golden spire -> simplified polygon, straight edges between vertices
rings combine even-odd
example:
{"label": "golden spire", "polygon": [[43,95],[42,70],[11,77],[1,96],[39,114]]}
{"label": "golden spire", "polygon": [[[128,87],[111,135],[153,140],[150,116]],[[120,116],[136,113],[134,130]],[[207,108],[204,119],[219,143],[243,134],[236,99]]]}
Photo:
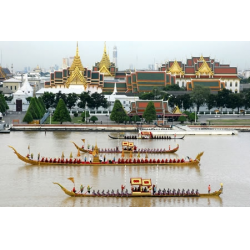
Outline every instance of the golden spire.
{"label": "golden spire", "polygon": [[81,62],[80,55],[79,57],[78,41],[77,43],[76,54],[74,58],[73,62],[69,70],[70,72],[70,76],[67,80],[66,85],[67,89],[70,85],[83,85],[86,90],[87,86],[87,83],[85,78],[84,77],[84,72],[85,70]]}
{"label": "golden spire", "polygon": [[77,66],[80,70],[81,71],[85,72],[84,71],[84,68],[81,62],[80,56],[79,56],[78,41],[77,43],[76,54],[74,58],[73,62],[69,70],[70,70],[70,72],[74,71]]}
{"label": "golden spire", "polygon": [[78,44],[78,40],[77,43],[76,55],[78,58],[79,55]]}
{"label": "golden spire", "polygon": [[204,63],[205,59],[204,60],[203,56],[202,54],[199,60],[199,61],[203,61]]}
{"label": "golden spire", "polygon": [[103,72],[105,76],[112,76],[109,70],[111,64],[110,61],[108,54],[107,56],[106,45],[106,41],[104,44],[104,50],[102,58],[99,64],[99,69],[102,74]]}

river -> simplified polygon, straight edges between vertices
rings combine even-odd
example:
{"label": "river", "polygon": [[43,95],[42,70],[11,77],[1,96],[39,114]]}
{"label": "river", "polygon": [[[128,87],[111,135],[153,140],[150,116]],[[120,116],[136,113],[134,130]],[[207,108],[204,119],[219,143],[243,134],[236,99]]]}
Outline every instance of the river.
{"label": "river", "polygon": [[[168,158],[180,158],[188,156],[194,158],[199,153],[204,151],[200,166],[126,166],[122,165],[116,166],[39,166],[31,166],[19,160],[8,145],[14,146],[19,153],[25,155],[29,152],[28,148],[30,144],[30,151],[36,158],[39,152],[41,156],[52,157],[60,157],[63,151],[67,159],[72,151],[74,157],[78,153],[71,141],[82,145],[81,139],[85,139],[87,144],[93,145],[97,144],[99,148],[115,148],[118,144],[121,148],[121,141],[109,139],[107,132],[83,132],[36,132],[13,132],[0,135],[1,140],[0,195],[0,207],[7,207],[250,207],[249,197],[250,185],[250,170],[249,166],[250,158],[249,152],[250,138],[250,133],[241,133],[235,136],[186,136],[184,140],[169,141],[163,140],[138,140],[134,143],[140,148],[162,148],[175,147],[177,143],[181,146],[176,154],[164,156]],[[73,184],[67,177],[74,177],[77,191],[82,183],[85,188],[89,185],[96,191],[119,189],[122,183],[129,187],[129,177],[151,178],[153,184],[157,184],[158,188],[183,189],[197,189],[202,193],[207,192],[207,186],[211,184],[211,191],[218,190],[223,182],[224,188],[223,194],[219,197],[201,198],[124,198],[77,198],[67,197],[58,186],[52,182],[58,182],[68,189],[72,190]],[[106,158],[112,159],[118,155],[106,155]],[[153,158],[160,158],[163,156],[149,155]],[[85,154],[81,155],[84,160]]]}

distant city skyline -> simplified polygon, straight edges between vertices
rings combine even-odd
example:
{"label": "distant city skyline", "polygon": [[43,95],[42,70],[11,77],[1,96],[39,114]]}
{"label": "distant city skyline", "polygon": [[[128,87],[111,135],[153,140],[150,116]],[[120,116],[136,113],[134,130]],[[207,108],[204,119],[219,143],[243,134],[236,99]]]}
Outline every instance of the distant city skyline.
{"label": "distant city skyline", "polygon": [[[106,47],[111,63],[113,60],[113,47],[117,46],[117,53],[118,69],[123,70],[131,68],[131,64],[136,69],[148,69],[150,65],[160,64],[170,60],[175,60],[185,62],[187,58],[194,56],[199,56],[203,55],[205,57],[210,56],[210,58],[218,60],[220,63],[229,64],[236,67],[240,70],[250,69],[250,41],[236,41],[232,42],[226,41],[213,42],[197,41],[178,42],[170,41],[106,41]],[[48,69],[57,65],[62,69],[63,58],[69,58],[75,55],[77,41],[31,41],[27,42],[23,41],[0,41],[0,52],[1,54],[0,63],[3,67],[7,67],[11,70],[12,63],[14,71],[22,71],[27,67],[30,67],[31,72],[37,65],[41,68]],[[95,63],[100,61],[102,57],[104,48],[104,41],[78,41],[79,53],[83,66],[92,69]]]}

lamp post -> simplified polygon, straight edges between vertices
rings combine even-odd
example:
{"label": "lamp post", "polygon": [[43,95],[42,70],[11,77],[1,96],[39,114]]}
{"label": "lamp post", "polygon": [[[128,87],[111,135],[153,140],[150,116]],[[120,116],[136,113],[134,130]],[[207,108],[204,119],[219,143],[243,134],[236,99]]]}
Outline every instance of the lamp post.
{"label": "lamp post", "polygon": [[86,103],[88,102],[85,102],[85,123],[87,123],[86,118]]}
{"label": "lamp post", "polygon": [[195,124],[196,122],[196,105],[194,108],[195,120]]}

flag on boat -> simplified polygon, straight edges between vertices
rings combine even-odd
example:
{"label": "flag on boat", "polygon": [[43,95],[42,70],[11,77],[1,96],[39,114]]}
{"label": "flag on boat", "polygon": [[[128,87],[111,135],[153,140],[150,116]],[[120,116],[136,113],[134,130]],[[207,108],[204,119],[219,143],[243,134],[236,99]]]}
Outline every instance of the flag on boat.
{"label": "flag on boat", "polygon": [[71,182],[76,183],[74,181],[74,177],[69,177],[68,180],[73,181]]}
{"label": "flag on boat", "polygon": [[30,149],[30,145],[28,145],[28,151]]}
{"label": "flag on boat", "polygon": [[85,139],[82,139],[83,143],[85,143]]}

